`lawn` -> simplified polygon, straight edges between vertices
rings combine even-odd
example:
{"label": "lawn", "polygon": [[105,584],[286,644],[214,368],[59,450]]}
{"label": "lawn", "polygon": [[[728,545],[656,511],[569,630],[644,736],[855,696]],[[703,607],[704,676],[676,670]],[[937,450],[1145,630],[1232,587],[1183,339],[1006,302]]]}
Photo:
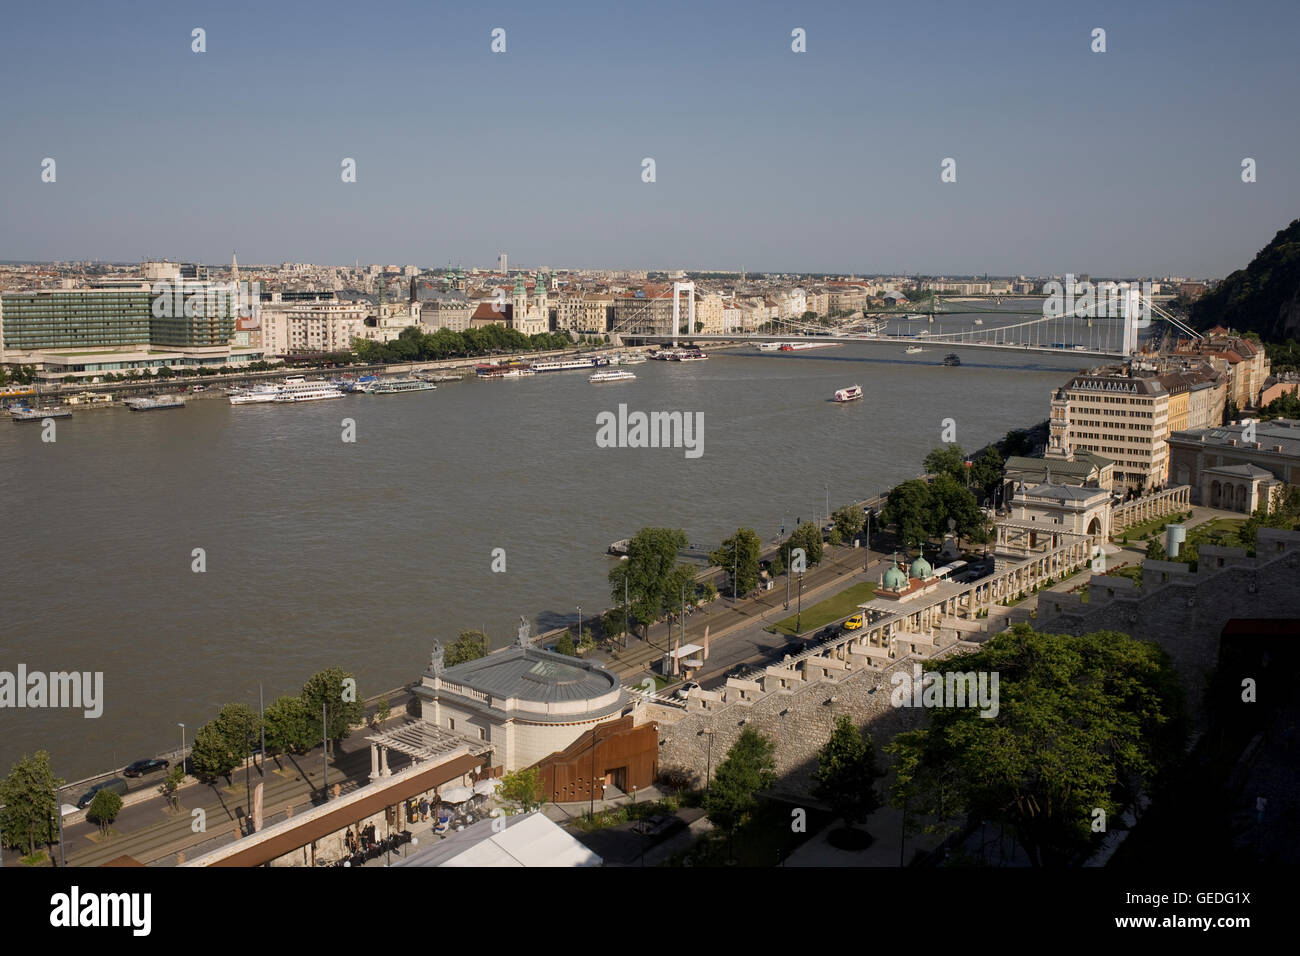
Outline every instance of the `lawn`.
{"label": "lawn", "polygon": [[[815,630],[856,613],[859,605],[872,599],[876,586],[875,582],[863,582],[851,586],[842,592],[803,610],[801,623],[803,632]],[[771,629],[775,632],[790,635],[800,633],[794,628],[800,615],[792,615],[775,624]]]}
{"label": "lawn", "polygon": [[739,867],[772,867],[789,857],[790,853],[811,836],[836,820],[827,811],[811,808],[807,809],[806,830],[797,833],[792,824],[791,805],[775,801],[764,801],[747,824],[730,840],[717,829],[704,834],[687,849],[676,854],[668,861],[668,866],[726,866],[733,859]]}
{"label": "lawn", "polygon": [[1132,542],[1147,535],[1163,531],[1165,525],[1172,523],[1179,523],[1177,519],[1181,516],[1177,513],[1155,518],[1130,527],[1119,533],[1119,537],[1127,537],[1128,541]]}

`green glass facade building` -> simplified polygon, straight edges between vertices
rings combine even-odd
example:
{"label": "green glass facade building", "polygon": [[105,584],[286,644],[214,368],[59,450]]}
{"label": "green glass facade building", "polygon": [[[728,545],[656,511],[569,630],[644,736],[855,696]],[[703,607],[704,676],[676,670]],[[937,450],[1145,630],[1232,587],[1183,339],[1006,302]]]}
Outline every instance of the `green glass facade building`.
{"label": "green glass facade building", "polygon": [[77,348],[94,349],[149,346],[152,331],[151,296],[147,291],[137,290],[60,290],[7,292],[0,295],[0,333],[7,350],[32,350]]}

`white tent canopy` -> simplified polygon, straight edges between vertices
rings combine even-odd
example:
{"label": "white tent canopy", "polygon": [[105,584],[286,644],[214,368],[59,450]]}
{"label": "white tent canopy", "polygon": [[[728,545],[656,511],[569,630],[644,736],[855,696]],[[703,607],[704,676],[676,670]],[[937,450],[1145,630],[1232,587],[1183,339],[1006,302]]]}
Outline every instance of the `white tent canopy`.
{"label": "white tent canopy", "polygon": [[485,820],[415,853],[393,865],[401,866],[510,867],[542,867],[601,866],[602,859],[538,810],[530,814],[506,818],[506,828],[498,832],[493,830],[493,820]]}

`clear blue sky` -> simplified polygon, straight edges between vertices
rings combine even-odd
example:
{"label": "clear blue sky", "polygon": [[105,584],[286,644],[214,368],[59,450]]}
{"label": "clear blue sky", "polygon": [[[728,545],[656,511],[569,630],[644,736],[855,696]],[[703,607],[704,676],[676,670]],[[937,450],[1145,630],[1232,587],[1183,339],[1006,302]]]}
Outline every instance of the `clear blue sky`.
{"label": "clear blue sky", "polygon": [[[0,37],[3,135],[0,139],[0,259],[132,259],[155,256],[212,262],[310,261],[488,265],[505,249],[512,265],[948,273],[1223,274],[1242,265],[1300,210],[1300,135],[1294,43],[1300,31],[1300,2],[908,2],[467,4],[352,2],[97,3],[11,4]],[[1239,179],[1243,156],[1258,161],[1258,183]],[[207,30],[207,53],[190,52],[192,28]],[[40,182],[42,158],[57,160],[57,183]],[[357,183],[339,180],[343,157],[357,160]],[[1092,28],[1106,29],[1107,53],[1090,52]],[[957,161],[957,183],[939,182],[944,157]],[[791,30],[807,30],[807,53],[791,53]],[[642,157],[656,159],[657,183],[641,182]],[[508,31],[504,55],[489,50],[495,27]]]}

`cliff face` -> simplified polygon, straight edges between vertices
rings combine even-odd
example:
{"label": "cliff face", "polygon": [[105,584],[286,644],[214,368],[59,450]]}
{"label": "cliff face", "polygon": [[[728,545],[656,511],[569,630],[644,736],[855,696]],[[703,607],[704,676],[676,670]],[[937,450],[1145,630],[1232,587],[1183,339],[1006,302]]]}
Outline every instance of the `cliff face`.
{"label": "cliff face", "polygon": [[1266,341],[1282,341],[1300,336],[1300,218],[1277,234],[1246,268],[1233,272],[1213,291],[1200,298],[1192,307],[1192,324],[1203,330],[1220,324],[1241,331],[1255,331]]}

